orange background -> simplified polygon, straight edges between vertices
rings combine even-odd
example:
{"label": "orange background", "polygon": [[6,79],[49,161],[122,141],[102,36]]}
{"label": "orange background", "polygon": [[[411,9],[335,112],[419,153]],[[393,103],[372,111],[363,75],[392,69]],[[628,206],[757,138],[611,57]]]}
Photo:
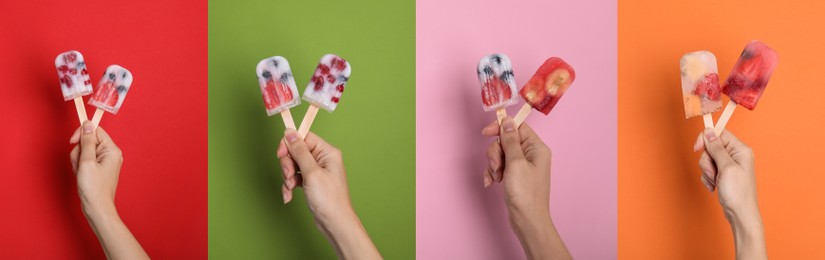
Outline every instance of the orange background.
{"label": "orange background", "polygon": [[[823,166],[825,122],[825,64],[825,3],[816,1],[723,1],[701,0],[693,1],[619,0],[619,95],[619,208],[619,258],[624,259],[734,259],[733,237],[714,193],[707,192],[700,180],[699,154],[691,151],[693,142],[702,129],[702,117],[685,120],[680,87],[679,59],[684,53],[706,49],[716,54],[721,80],[726,78],[745,45],[753,38],[763,41],[779,53],[779,64],[754,112],[738,106],[727,128],[753,148],[756,156],[756,170],[759,201],[764,222],[769,257],[776,259],[825,259],[825,202],[825,170]],[[722,113],[714,112],[714,121]]]}

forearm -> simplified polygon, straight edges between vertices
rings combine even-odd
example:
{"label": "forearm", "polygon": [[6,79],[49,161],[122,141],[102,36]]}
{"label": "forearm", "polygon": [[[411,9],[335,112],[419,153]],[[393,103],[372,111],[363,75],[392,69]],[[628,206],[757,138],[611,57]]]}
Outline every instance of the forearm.
{"label": "forearm", "polygon": [[767,259],[764,231],[762,220],[758,208],[754,207],[741,214],[728,213],[728,217],[733,233],[735,242],[736,256],[737,259]]}
{"label": "forearm", "polygon": [[149,257],[122,221],[119,216],[113,203],[100,206],[83,205],[84,212],[89,223],[99,240],[108,259],[149,259]]}
{"label": "forearm", "polygon": [[337,215],[318,220],[319,227],[335,249],[340,259],[382,259],[379,252],[372,242],[362,224],[354,211],[348,210],[348,211]]}
{"label": "forearm", "polygon": [[544,209],[531,212],[518,212],[514,210],[510,210],[510,223],[523,248],[528,259],[572,259],[572,258],[560,237],[553,223],[548,210]]}

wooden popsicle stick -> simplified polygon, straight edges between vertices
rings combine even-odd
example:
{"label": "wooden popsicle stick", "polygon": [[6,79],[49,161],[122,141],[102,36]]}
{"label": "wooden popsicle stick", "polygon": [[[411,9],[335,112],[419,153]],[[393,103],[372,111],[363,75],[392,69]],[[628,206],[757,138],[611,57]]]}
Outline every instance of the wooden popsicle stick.
{"label": "wooden popsicle stick", "polygon": [[496,112],[497,120],[499,124],[500,125],[503,119],[507,116],[507,112],[505,108],[503,107],[496,110]]}
{"label": "wooden popsicle stick", "polygon": [[281,112],[280,113],[284,122],[286,128],[295,130],[296,128],[293,118],[289,109],[286,109]]}
{"label": "wooden popsicle stick", "polygon": [[718,137],[725,128],[737,105],[734,101],[730,100],[727,104],[722,114],[718,120],[714,129],[714,131]]}
{"label": "wooden popsicle stick", "polygon": [[298,132],[302,138],[305,138],[316,116],[319,109],[318,107],[314,105],[310,105],[306,113],[298,130]]}
{"label": "wooden popsicle stick", "polygon": [[525,121],[527,116],[529,115],[532,110],[532,107],[527,103],[525,103],[520,109],[514,118],[516,128],[517,128]]}
{"label": "wooden popsicle stick", "polygon": [[96,129],[100,122],[104,113],[104,110],[97,108],[93,116],[92,122],[95,126],[95,130]]}
{"label": "wooden popsicle stick", "polygon": [[703,115],[704,127],[707,128],[714,128],[713,122],[712,113],[707,113]]}
{"label": "wooden popsicle stick", "polygon": [[88,121],[88,117],[86,112],[85,105],[83,102],[82,96],[79,96],[73,99],[76,107],[78,117],[81,125],[86,121]]}

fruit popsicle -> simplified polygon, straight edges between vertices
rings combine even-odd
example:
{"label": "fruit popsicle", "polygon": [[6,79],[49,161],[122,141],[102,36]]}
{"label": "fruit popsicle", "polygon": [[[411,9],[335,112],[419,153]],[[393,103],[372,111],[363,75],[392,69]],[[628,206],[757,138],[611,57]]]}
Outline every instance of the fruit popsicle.
{"label": "fruit popsicle", "polygon": [[730,97],[730,99],[718,121],[715,130],[717,134],[721,134],[730,118],[737,104],[742,106],[750,110],[754,110],[770,79],[778,63],[778,54],[772,49],[764,43],[754,40],[747,45],[741,54],[739,59],[722,87],[722,92]]}
{"label": "fruit popsicle", "polygon": [[303,99],[311,104],[306,113],[300,126],[298,131],[301,136],[305,137],[311,126],[317,113],[319,108],[332,112],[336,109],[351,74],[351,66],[345,59],[333,54],[327,54],[322,56],[310,81],[303,95]]}
{"label": "fruit popsicle", "polygon": [[256,73],[262,94],[268,117],[280,113],[287,128],[296,129],[293,119],[289,109],[300,104],[297,87],[288,62],[284,57],[276,56],[261,60],[257,65]]}
{"label": "fruit popsicle", "polygon": [[110,65],[106,70],[98,84],[97,89],[87,104],[97,107],[92,120],[95,126],[99,125],[101,119],[104,111],[114,114],[117,114],[125,99],[127,93],[131,86],[133,79],[131,72],[124,68],[118,65]]}
{"label": "fruit popsicle", "polygon": [[519,93],[526,101],[514,118],[517,127],[524,121],[531,111],[531,107],[545,114],[549,114],[575,79],[575,73],[574,68],[560,58],[556,57],[551,57],[544,62],[520,91]]}
{"label": "fruit popsicle", "polygon": [[506,107],[516,103],[516,85],[511,60],[504,54],[497,53],[485,56],[478,61],[477,71],[477,75],[481,85],[481,91],[482,103],[484,111],[496,110],[497,117],[499,124],[506,115]]}
{"label": "fruit popsicle", "polygon": [[88,119],[82,97],[93,92],[92,85],[86,67],[85,61],[81,53],[77,51],[71,50],[58,55],[55,60],[55,65],[57,70],[64,101],[74,100],[79,120],[81,124]]}
{"label": "fruit popsicle", "polygon": [[712,113],[720,109],[722,105],[721,100],[721,90],[719,80],[717,62],[714,54],[708,51],[697,51],[683,55],[680,61],[681,83],[686,118],[696,117],[702,114],[705,128],[712,128],[713,124]]}

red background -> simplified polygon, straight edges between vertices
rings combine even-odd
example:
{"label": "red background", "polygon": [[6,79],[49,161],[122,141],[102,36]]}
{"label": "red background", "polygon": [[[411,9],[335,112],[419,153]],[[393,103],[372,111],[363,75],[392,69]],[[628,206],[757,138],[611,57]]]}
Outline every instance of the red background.
{"label": "red background", "polygon": [[[134,82],[118,115],[105,114],[101,123],[124,152],[124,160],[115,201],[122,218],[150,256],[160,259],[207,258],[207,1],[170,1],[148,0],[123,2],[115,1],[4,1],[0,5],[0,85],[4,99],[0,104],[0,259],[16,258],[35,259],[86,259],[105,258],[80,209],[75,180],[70,168],[68,138],[78,126],[74,103],[63,101],[54,64],[55,55],[68,50],[79,50],[84,56],[95,85],[109,64],[120,64],[134,73]],[[90,118],[94,107],[86,106]]]}

